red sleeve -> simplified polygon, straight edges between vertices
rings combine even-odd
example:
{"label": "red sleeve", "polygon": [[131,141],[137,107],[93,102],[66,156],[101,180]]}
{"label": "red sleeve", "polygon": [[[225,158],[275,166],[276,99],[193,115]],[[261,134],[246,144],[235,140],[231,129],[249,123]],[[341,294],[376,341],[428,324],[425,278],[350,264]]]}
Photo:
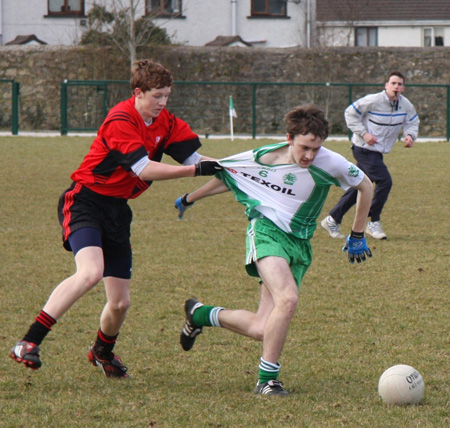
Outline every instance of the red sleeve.
{"label": "red sleeve", "polygon": [[198,135],[194,133],[188,124],[168,111],[166,109],[161,116],[157,119],[160,123],[165,125],[167,130],[167,135],[163,143],[163,148],[164,152],[178,162],[182,163],[198,149],[202,146],[201,145]]}

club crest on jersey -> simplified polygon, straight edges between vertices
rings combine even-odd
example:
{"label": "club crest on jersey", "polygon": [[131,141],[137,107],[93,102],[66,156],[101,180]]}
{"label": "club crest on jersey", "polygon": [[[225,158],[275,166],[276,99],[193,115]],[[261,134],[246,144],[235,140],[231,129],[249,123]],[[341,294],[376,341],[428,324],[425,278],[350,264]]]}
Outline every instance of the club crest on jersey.
{"label": "club crest on jersey", "polygon": [[161,140],[161,136],[157,136],[156,139],[156,143],[159,143]]}
{"label": "club crest on jersey", "polygon": [[293,185],[297,180],[297,176],[291,173],[289,173],[283,176],[283,180],[286,185]]}
{"label": "club crest on jersey", "polygon": [[357,177],[359,175],[360,171],[356,166],[352,165],[350,165],[348,171],[348,175],[353,177]]}

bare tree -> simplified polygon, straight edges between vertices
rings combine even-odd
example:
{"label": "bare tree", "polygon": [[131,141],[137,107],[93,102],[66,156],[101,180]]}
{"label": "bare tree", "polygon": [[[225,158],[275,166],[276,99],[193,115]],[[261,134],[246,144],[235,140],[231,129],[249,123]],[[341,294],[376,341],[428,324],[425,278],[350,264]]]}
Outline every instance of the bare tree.
{"label": "bare tree", "polygon": [[137,17],[140,12],[145,10],[144,0],[109,0],[108,5],[94,4],[92,8],[88,13],[88,30],[83,36],[80,44],[108,45],[117,47],[122,54],[129,59],[131,66],[136,59],[136,52],[139,47],[147,46],[153,44],[170,44],[170,39],[165,30],[155,25],[151,16],[145,14],[137,19]]}

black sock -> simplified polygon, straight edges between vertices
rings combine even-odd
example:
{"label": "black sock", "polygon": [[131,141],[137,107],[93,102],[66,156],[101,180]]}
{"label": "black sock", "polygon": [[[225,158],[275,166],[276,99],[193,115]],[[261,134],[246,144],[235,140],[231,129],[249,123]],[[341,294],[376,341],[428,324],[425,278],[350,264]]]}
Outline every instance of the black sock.
{"label": "black sock", "polygon": [[94,345],[94,348],[98,357],[108,359],[112,357],[112,351],[115,345],[118,334],[114,336],[109,336],[105,334],[99,328],[96,341]]}
{"label": "black sock", "polygon": [[42,310],[36,318],[35,322],[30,326],[29,330],[22,340],[33,343],[37,345],[40,345],[46,336],[51,330],[51,328],[57,321],[52,317]]}

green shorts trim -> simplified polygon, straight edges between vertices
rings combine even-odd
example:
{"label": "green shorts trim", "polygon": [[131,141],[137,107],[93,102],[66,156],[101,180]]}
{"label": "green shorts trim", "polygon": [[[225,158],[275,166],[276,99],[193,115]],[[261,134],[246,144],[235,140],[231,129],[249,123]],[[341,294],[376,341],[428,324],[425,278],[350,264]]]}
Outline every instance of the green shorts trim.
{"label": "green shorts trim", "polygon": [[296,280],[298,288],[300,287],[301,281],[308,269],[312,261],[312,248],[309,240],[300,239],[283,231],[279,228],[271,221],[264,217],[262,218],[252,219],[247,229],[246,248],[246,259],[245,266],[248,274],[252,276],[259,277],[255,262],[263,257],[272,256],[282,257],[286,259]]}

